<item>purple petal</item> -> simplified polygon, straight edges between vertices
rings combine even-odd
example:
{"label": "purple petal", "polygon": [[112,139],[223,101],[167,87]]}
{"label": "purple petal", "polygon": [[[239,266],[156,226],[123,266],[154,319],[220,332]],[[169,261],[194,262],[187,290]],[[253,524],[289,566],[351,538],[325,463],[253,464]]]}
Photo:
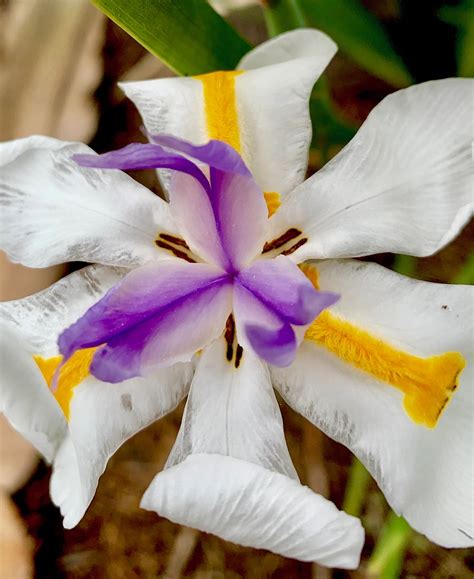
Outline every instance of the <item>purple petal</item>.
{"label": "purple petal", "polygon": [[228,270],[232,269],[230,260],[224,251],[220,233],[217,228],[216,218],[209,194],[204,190],[198,182],[187,175],[177,173],[172,176],[169,190],[170,206],[171,212],[180,232],[194,253],[206,261]]}
{"label": "purple petal", "polygon": [[263,359],[274,366],[283,367],[289,366],[294,360],[297,346],[295,334],[293,330],[289,324],[283,324],[278,330],[270,330],[264,327],[249,325],[246,328],[247,337],[254,351]]}
{"label": "purple petal", "polygon": [[261,253],[266,238],[268,222],[268,212],[263,193],[252,177],[244,175],[211,169],[211,178],[212,192],[211,201],[216,219],[217,228],[224,250],[230,261],[234,270],[238,271]]}
{"label": "purple petal", "polygon": [[207,143],[203,145],[195,145],[188,141],[169,135],[148,135],[150,140],[154,143],[183,153],[206,164],[210,167],[223,171],[237,174],[251,176],[251,174],[244,161],[235,149],[226,143],[216,140],[211,140]]}
{"label": "purple petal", "polygon": [[282,367],[291,364],[296,355],[297,341],[294,330],[289,323],[282,319],[271,309],[264,304],[251,292],[242,286],[237,280],[234,286],[234,311],[237,330],[237,339],[244,349],[249,348],[266,361],[271,364]]}
{"label": "purple petal", "polygon": [[105,344],[95,355],[91,370],[95,376],[105,381],[116,382],[143,374],[148,368],[168,365],[186,359],[221,333],[231,309],[231,287],[228,277],[216,268],[203,264],[178,263],[166,261],[146,265],[131,272],[107,293],[105,297],[86,312],[78,321],[63,332],[59,339],[60,351],[66,359],[77,349]]}
{"label": "purple petal", "polygon": [[223,248],[231,263],[231,269],[238,270],[260,252],[264,243],[268,218],[267,209],[263,194],[241,157],[231,146],[221,141],[213,140],[204,145],[194,145],[187,141],[168,135],[150,135],[150,139],[162,146],[172,148],[209,165],[211,178],[211,190],[209,194],[215,218],[216,226]]}
{"label": "purple petal", "polygon": [[280,256],[275,259],[258,261],[239,273],[239,280],[242,285],[251,292],[263,303],[282,319],[291,324],[300,325],[310,324],[323,310],[336,302],[340,296],[334,293],[316,291],[311,283],[295,263],[285,256]]}
{"label": "purple petal", "polygon": [[195,178],[204,188],[209,194],[210,190],[210,185],[208,180],[204,174],[193,162],[179,154],[170,152],[155,144],[136,143],[132,143],[118,150],[99,155],[90,155],[82,154],[72,156],[73,160],[83,167],[129,170],[136,170],[162,168],[171,169],[188,174]]}

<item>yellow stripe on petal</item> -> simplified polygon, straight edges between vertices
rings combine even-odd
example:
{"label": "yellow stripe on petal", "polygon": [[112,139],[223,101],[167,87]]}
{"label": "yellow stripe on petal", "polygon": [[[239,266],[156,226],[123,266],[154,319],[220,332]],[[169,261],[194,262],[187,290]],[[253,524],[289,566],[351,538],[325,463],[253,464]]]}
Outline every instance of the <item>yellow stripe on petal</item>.
{"label": "yellow stripe on petal", "polygon": [[235,85],[235,77],[243,73],[243,71],[220,71],[194,77],[196,79],[202,82],[203,86],[207,132],[210,139],[217,139],[225,142],[232,146],[239,153],[241,149],[240,132],[238,118]]}
{"label": "yellow stripe on petal", "polygon": [[[207,133],[210,139],[215,139],[225,142],[233,147],[237,152],[241,153],[241,141],[235,85],[235,78],[245,71],[220,71],[193,77],[203,84],[204,101]],[[269,216],[273,215],[280,206],[280,195],[276,192],[264,192],[265,198],[267,204]]]}
{"label": "yellow stripe on petal", "polygon": [[[465,360],[459,352],[449,352],[426,358],[419,357],[402,351],[352,324],[335,316],[326,310],[309,326],[304,338],[324,347],[344,361],[403,392],[405,410],[413,421],[434,429],[440,416],[458,385],[459,376],[465,366]],[[301,269],[319,290],[317,269],[304,264]]]}
{"label": "yellow stripe on petal", "polygon": [[[53,393],[67,420],[69,420],[70,412],[70,405],[75,387],[88,377],[91,363],[97,347],[76,351],[61,369],[57,387]],[[56,370],[62,361],[62,356],[57,356],[49,358],[44,358],[38,355],[33,356],[50,390]]]}

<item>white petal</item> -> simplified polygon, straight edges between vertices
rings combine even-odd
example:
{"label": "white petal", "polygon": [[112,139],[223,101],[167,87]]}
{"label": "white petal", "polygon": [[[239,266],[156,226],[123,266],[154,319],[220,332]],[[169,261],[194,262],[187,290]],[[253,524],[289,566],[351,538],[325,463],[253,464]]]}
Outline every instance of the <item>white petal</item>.
{"label": "white petal", "polygon": [[2,321],[0,327],[1,378],[0,383],[0,410],[6,417],[15,429],[34,445],[47,461],[51,462],[66,433],[66,422],[60,409],[47,386],[22,337],[14,327]]}
{"label": "white petal", "polygon": [[191,455],[182,463],[157,475],[142,499],[141,506],[146,509],[155,511],[172,521],[215,534],[227,540],[247,546],[267,549],[284,556],[306,561],[314,561],[324,565],[352,569],[357,567],[364,536],[359,520],[339,511],[332,503],[291,479],[278,473],[272,472],[252,463],[226,456],[207,454]]}
{"label": "white petal", "polygon": [[283,425],[279,407],[274,394],[267,365],[251,352],[245,350],[237,369],[233,360],[227,361],[227,343],[221,338],[205,349],[198,363],[177,441],[167,462],[167,467],[183,461],[190,453],[209,453],[227,455],[258,464],[273,471],[280,472],[294,478],[298,478],[287,449],[283,431]]}
{"label": "white petal", "polygon": [[107,266],[93,265],[74,272],[62,279],[51,287],[29,297],[0,303],[0,318],[15,326],[33,353],[45,356],[54,356],[58,354],[57,338],[62,331],[84,314],[86,310],[103,297],[107,291],[123,277],[128,270],[121,268],[112,268]]}
{"label": "white petal", "polygon": [[[226,126],[229,133],[239,133],[240,152],[254,174],[259,185],[265,191],[274,191],[284,195],[304,179],[307,166],[308,149],[311,138],[311,125],[308,102],[313,85],[336,52],[336,45],[324,34],[316,30],[299,30],[284,34],[261,45],[252,51],[239,63],[238,68],[248,70],[235,77],[235,91],[228,87],[228,93],[218,92],[224,106],[215,103],[213,115],[223,114],[219,127]],[[207,114],[212,107],[206,107],[202,80],[189,78],[174,78],[121,84],[121,88],[139,109],[147,129],[150,133],[168,133],[201,144],[212,138],[223,139],[224,132],[215,135],[209,124]],[[237,113],[236,119],[231,111],[235,108]]]}
{"label": "white petal", "polygon": [[[128,98],[133,102],[140,112],[147,131],[152,134],[169,134],[199,144],[206,143],[210,139],[207,135],[202,82],[193,78],[165,78],[161,79],[133,82],[119,83],[120,87]],[[157,173],[165,190],[169,188],[172,172],[168,170],[158,170]]]}
{"label": "white petal", "polygon": [[434,542],[447,547],[465,547],[473,544],[473,509],[474,465],[472,458],[473,425],[472,326],[473,289],[469,287],[432,284],[405,278],[374,264],[358,262],[328,262],[318,263],[321,288],[341,292],[342,298],[330,311],[402,350],[423,357],[454,351],[460,352],[468,362],[460,377],[460,384],[433,430],[414,423],[404,410],[402,392],[347,364],[320,346],[307,342],[302,346],[293,366],[285,370],[271,369],[274,383],[291,406],[332,437],[352,449],[374,476],[393,509],[404,516],[413,527]]}
{"label": "white petal", "polygon": [[155,373],[147,379],[142,378],[127,380],[119,384],[102,383],[91,377],[82,382],[75,390],[70,409],[69,434],[62,446],[55,461],[51,483],[51,493],[53,501],[61,510],[66,528],[73,528],[83,516],[95,493],[99,478],[105,469],[109,457],[129,438],[136,433],[175,408],[187,393],[192,373],[191,364],[178,364],[173,367]]}
{"label": "white petal", "polygon": [[177,523],[188,525],[244,545],[263,548],[288,556],[334,566],[357,567],[364,534],[359,521],[342,513],[330,502],[299,484],[286,447],[281,416],[271,385],[267,366],[250,352],[245,351],[237,368],[233,351],[228,361],[226,342],[222,339],[205,349],[199,362],[187,403],[182,426],[164,472],[156,477],[143,497],[141,505],[148,510],[153,510]]}
{"label": "white petal", "polygon": [[181,364],[152,374],[149,378],[128,380],[118,384],[102,383],[91,376],[75,387],[70,404],[68,423],[33,359],[33,355],[39,353],[45,357],[57,355],[58,351],[56,341],[58,333],[104,295],[109,288],[122,278],[126,270],[104,266],[89,266],[68,276],[50,288],[31,297],[1,304],[0,313],[2,324],[0,339],[6,343],[2,351],[2,390],[0,396],[0,408],[15,427],[42,452],[50,462],[54,459],[51,491],[53,500],[61,509],[66,527],[75,526],[82,517],[93,497],[100,477],[110,456],[131,436],[176,407],[186,394],[192,375],[192,364]]}
{"label": "white petal", "polygon": [[44,137],[32,137],[0,145],[0,157],[2,179],[0,185],[0,205],[3,223],[0,247],[6,251],[11,260],[32,267],[42,267],[67,261],[87,261],[128,267],[142,263],[161,255],[170,256],[155,245],[154,241],[159,231],[174,231],[174,226],[165,203],[124,173],[114,170],[83,169],[70,158],[76,153],[94,153],[86,144],[64,142]]}
{"label": "white petal", "polygon": [[245,56],[236,68],[247,70],[235,80],[243,156],[263,191],[274,191],[284,195],[304,180],[308,162],[308,151],[311,140],[312,128],[309,110],[309,98],[314,84],[337,51],[337,46],[328,36],[318,30],[300,29],[280,35],[262,44]]}
{"label": "white petal", "polygon": [[292,227],[300,228],[309,241],[290,256],[298,262],[312,258],[363,256],[386,251],[415,255],[428,255],[438,250],[455,237],[473,213],[473,179],[472,146],[474,130],[474,81],[470,79],[446,79],[413,86],[390,95],[375,107],[355,137],[331,162],[292,193],[271,221],[272,239]]}

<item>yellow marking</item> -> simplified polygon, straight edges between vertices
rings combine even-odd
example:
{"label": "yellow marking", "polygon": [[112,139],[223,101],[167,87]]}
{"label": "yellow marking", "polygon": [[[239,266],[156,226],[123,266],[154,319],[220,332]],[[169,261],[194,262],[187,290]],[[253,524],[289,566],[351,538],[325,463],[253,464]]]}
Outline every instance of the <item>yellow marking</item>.
{"label": "yellow marking", "polygon": [[[241,143],[235,87],[235,78],[245,71],[220,71],[193,77],[203,84],[206,125],[208,135],[210,139],[216,139],[225,142],[233,147],[237,152],[241,153]],[[276,212],[280,206],[280,195],[276,192],[264,192],[269,216]]]}
{"label": "yellow marking", "polygon": [[320,290],[319,281],[319,273],[315,266],[305,263],[299,265],[300,269],[311,282],[316,290]]}
{"label": "yellow marking", "polygon": [[227,143],[240,153],[241,147],[236,99],[235,84],[235,77],[243,73],[243,71],[220,71],[193,77],[201,81],[203,85],[204,95],[205,111],[208,135],[210,139],[217,139]]}
{"label": "yellow marking", "polygon": [[[83,380],[89,376],[89,369],[97,347],[76,351],[61,369],[60,371],[57,389],[53,393],[67,420],[69,420],[70,412],[70,405],[75,387],[79,385]],[[56,370],[62,361],[62,356],[57,356],[49,358],[44,358],[38,355],[33,356],[33,357],[43,375],[47,384],[50,389],[52,388],[52,383]]]}
{"label": "yellow marking", "polygon": [[[305,338],[324,347],[346,362],[397,388],[404,393],[404,408],[413,421],[434,429],[440,416],[458,385],[458,378],[465,365],[465,360],[459,352],[449,352],[425,358],[419,357],[399,350],[376,337],[348,322],[335,316],[324,310],[306,331]],[[300,267],[316,288],[319,289],[317,269],[306,264]]]}
{"label": "yellow marking", "polygon": [[281,204],[280,194],[276,192],[264,192],[264,195],[268,210],[268,217],[272,216],[279,208]]}

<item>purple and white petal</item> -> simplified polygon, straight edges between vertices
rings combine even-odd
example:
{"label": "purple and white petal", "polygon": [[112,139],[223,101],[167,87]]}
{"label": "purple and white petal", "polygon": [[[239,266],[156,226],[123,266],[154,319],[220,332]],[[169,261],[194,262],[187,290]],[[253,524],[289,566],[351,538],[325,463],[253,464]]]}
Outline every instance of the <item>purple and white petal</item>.
{"label": "purple and white petal", "polygon": [[334,307],[335,315],[405,352],[425,358],[451,352],[458,352],[466,359],[466,366],[459,376],[459,385],[440,417],[435,428],[426,428],[414,422],[404,409],[404,394],[399,390],[352,366],[321,346],[305,340],[292,366],[284,369],[271,368],[273,383],[291,407],[336,440],[350,448],[372,473],[392,508],[407,519],[410,525],[436,543],[449,548],[473,546],[474,527],[473,514],[474,463],[472,459],[472,441],[474,437],[474,418],[472,325],[474,297],[474,288],[468,286],[427,283],[401,276],[376,264],[350,260],[329,260],[317,263],[321,287],[341,291],[342,298]]}
{"label": "purple and white petal", "polygon": [[238,271],[247,265],[261,253],[267,235],[268,211],[263,194],[251,176],[225,172],[211,168],[212,202],[218,230],[222,243],[222,247],[228,256],[234,271]]}
{"label": "purple and white petal", "polygon": [[175,522],[215,534],[225,539],[248,546],[267,549],[289,557],[340,567],[357,567],[363,541],[363,531],[358,520],[341,512],[330,502],[299,483],[286,446],[278,403],[273,392],[268,367],[250,351],[245,351],[237,369],[226,357],[226,343],[222,338],[206,349],[199,361],[187,403],[182,426],[165,471],[157,475],[142,499],[141,506]]}
{"label": "purple and white petal", "polygon": [[426,82],[391,94],[375,107],[350,143],[322,169],[294,190],[270,221],[270,239],[274,239],[291,227],[299,228],[309,240],[290,256],[297,263],[313,258],[317,259],[364,256],[382,252],[389,252],[423,256],[434,253],[451,241],[474,215],[472,144],[474,132],[474,80],[458,78]]}
{"label": "purple and white petal", "polygon": [[60,351],[67,359],[78,349],[104,345],[96,352],[91,367],[92,374],[104,381],[115,382],[141,375],[153,368],[167,366],[180,361],[188,361],[195,352],[217,337],[222,332],[231,309],[232,291],[227,278],[220,270],[210,265],[167,262],[157,262],[132,271],[101,300],[86,312],[78,321],[63,332],[59,339]]}
{"label": "purple and white petal", "polygon": [[174,173],[171,177],[169,193],[170,201],[170,209],[180,233],[194,253],[207,262],[212,263],[223,268],[230,268],[230,261],[223,249],[220,235],[218,230],[212,202],[209,195],[199,182],[188,175],[181,173]]}
{"label": "purple and white petal", "polygon": [[243,348],[254,352],[268,363],[277,366],[288,366],[295,358],[297,347],[297,339],[294,331],[290,324],[279,316],[273,309],[267,306],[250,291],[243,287],[240,283],[236,282],[234,288],[234,312],[237,331],[237,339]]}
{"label": "purple and white petal", "polygon": [[83,167],[109,169],[134,170],[140,170],[158,168],[164,168],[188,174],[192,176],[202,185],[205,190],[209,191],[210,187],[208,180],[202,171],[192,162],[181,155],[166,150],[162,147],[155,144],[137,143],[132,143],[120,149],[99,155],[78,154],[73,156],[73,160],[79,165]]}
{"label": "purple and white petal", "polygon": [[340,297],[337,293],[316,291],[311,283],[301,270],[287,257],[283,255],[271,260],[259,260],[240,272],[238,278],[240,283],[280,317],[291,324],[300,325],[310,324],[324,309],[334,304]]}
{"label": "purple and white petal", "polygon": [[[263,193],[256,183],[241,157],[232,147],[225,143],[213,140],[204,145],[194,145],[187,141],[166,135],[150,136],[154,143],[179,151],[210,166],[211,188],[209,194],[222,247],[229,258],[231,265],[236,271],[260,253],[266,238],[267,216],[268,212]],[[171,190],[177,191],[174,182]]]}
{"label": "purple and white petal", "polygon": [[159,135],[149,135],[150,140],[154,143],[182,153],[218,170],[243,175],[253,178],[250,171],[237,151],[231,146],[224,142],[217,140],[213,140],[201,145],[197,145],[186,140],[170,135],[161,134]]}
{"label": "purple and white petal", "polygon": [[22,336],[25,342],[29,344],[33,353],[47,358],[59,355],[57,340],[60,333],[68,326],[73,323],[89,308],[102,298],[115,285],[130,271],[124,268],[115,268],[99,265],[91,265],[76,271],[66,276],[48,288],[30,296],[20,299],[0,303],[0,319],[15,327]]}
{"label": "purple and white petal", "polygon": [[128,267],[137,266],[153,259],[171,257],[154,244],[156,233],[159,229],[173,233],[175,228],[167,204],[124,173],[114,170],[92,170],[80,167],[70,158],[76,153],[95,153],[86,145],[42,137],[32,137],[0,144],[0,161],[2,176],[0,184],[0,210],[2,214],[2,225],[0,235],[0,248],[5,250],[11,260],[32,267],[43,267],[68,261],[81,261]]}

